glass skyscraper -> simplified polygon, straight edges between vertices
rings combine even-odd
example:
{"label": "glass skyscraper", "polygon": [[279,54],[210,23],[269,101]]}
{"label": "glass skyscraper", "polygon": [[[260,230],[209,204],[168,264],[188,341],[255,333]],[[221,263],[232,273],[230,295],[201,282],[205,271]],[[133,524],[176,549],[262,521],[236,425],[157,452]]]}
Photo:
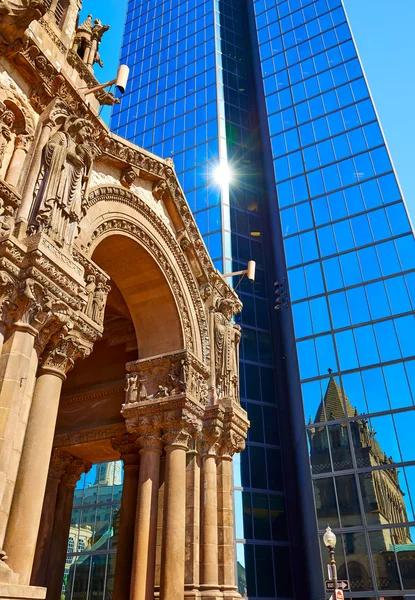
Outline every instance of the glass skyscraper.
{"label": "glass skyscraper", "polygon": [[172,156],[179,179],[214,262],[223,273],[245,268],[249,259],[257,260],[257,283],[242,282],[238,289],[242,301],[241,396],[251,422],[248,444],[235,469],[235,501],[238,581],[241,594],[250,598],[324,599],[327,553],[320,540],[328,522],[336,532],[339,577],[351,581],[350,599],[415,598],[415,445],[411,439],[415,428],[415,240],[341,0],[129,0],[121,57],[131,68],[131,80],[120,105],[114,107],[111,124],[113,131],[164,157]]}

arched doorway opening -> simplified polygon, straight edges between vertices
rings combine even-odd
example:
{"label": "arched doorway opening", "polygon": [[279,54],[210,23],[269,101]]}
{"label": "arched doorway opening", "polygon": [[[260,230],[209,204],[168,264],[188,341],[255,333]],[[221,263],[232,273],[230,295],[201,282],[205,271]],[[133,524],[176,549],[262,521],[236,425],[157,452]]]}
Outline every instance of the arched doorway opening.
{"label": "arched doorway opening", "polygon": [[[127,434],[121,410],[125,397],[126,363],[182,350],[184,344],[180,316],[171,290],[163,272],[152,256],[135,240],[123,234],[110,234],[99,242],[92,256],[94,263],[108,275],[110,288],[105,309],[102,337],[95,342],[93,351],[86,359],[77,361],[63,385],[55,435],[55,454],[65,453],[76,459],[81,466],[78,481],[69,491],[72,495],[71,506],[67,508],[66,521],[59,526],[69,532],[65,540],[53,534],[54,524],[43,522],[43,527],[49,527],[49,537],[43,531],[43,539],[50,538],[35,558],[32,583],[48,586],[48,599],[53,600],[60,594],[67,600],[88,589],[112,599],[116,556],[121,515],[121,494],[123,479],[121,459],[126,459],[117,441]],[[119,474],[110,481],[102,481],[101,471],[110,468]],[[138,446],[135,450],[137,461],[132,466],[138,466]]]}

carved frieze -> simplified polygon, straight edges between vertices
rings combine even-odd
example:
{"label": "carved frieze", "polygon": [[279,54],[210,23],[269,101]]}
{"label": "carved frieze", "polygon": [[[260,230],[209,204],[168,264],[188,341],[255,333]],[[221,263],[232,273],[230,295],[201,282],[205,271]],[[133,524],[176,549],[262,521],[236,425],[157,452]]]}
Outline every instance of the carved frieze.
{"label": "carved frieze", "polygon": [[183,395],[200,404],[206,406],[208,399],[208,389],[207,382],[209,374],[208,369],[189,351],[180,351],[169,354],[165,354],[149,359],[143,359],[133,362],[127,363],[127,378],[125,404],[126,410],[134,404],[164,398]]}

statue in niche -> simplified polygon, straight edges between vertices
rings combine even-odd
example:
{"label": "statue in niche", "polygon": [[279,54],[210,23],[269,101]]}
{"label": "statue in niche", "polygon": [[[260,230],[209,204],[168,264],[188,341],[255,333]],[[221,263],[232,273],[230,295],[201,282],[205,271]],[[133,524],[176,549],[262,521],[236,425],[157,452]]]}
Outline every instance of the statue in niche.
{"label": "statue in niche", "polygon": [[240,326],[232,323],[233,309],[233,304],[231,300],[223,299],[219,301],[216,311],[214,313],[214,335],[216,390],[219,398],[238,398],[239,393],[238,386],[239,344],[241,337],[241,331]]}
{"label": "statue in niche", "polygon": [[6,152],[8,143],[11,139],[11,131],[13,127],[14,123],[15,117],[14,113],[0,100],[0,169],[2,166],[3,162]]}
{"label": "statue in niche", "polygon": [[94,294],[92,302],[92,314],[91,316],[94,321],[99,324],[102,324],[104,319],[104,314],[107,295],[109,290],[104,284],[105,283],[99,281],[94,291]]}
{"label": "statue in niche", "polygon": [[126,403],[134,403],[138,401],[146,400],[148,395],[145,385],[145,378],[141,377],[136,373],[127,374],[127,378],[125,390],[126,394]]}
{"label": "statue in niche", "polygon": [[66,121],[63,128],[52,135],[44,148],[42,163],[37,186],[37,200],[35,205],[37,210],[31,227],[32,231],[43,231],[47,233],[61,246],[69,246],[78,233],[78,224],[84,213],[83,198],[95,154],[95,150],[90,142],[93,131],[92,125],[84,118],[69,117]]}
{"label": "statue in niche", "polygon": [[87,316],[92,318],[92,310],[94,297],[94,293],[96,288],[95,277],[93,274],[89,274],[86,279],[87,282],[85,288],[87,295],[87,303],[85,309],[85,313]]}

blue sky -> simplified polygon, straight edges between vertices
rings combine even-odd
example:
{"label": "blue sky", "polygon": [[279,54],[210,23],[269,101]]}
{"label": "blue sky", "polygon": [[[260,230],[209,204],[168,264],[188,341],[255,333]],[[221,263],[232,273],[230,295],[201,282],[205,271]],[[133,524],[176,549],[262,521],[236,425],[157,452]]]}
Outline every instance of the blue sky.
{"label": "blue sky", "polygon": [[[415,95],[415,37],[413,33],[413,25],[415,21],[415,0],[344,0],[345,5],[358,48],[385,135],[412,218],[415,224],[415,109],[413,99]],[[106,33],[99,52],[104,62],[104,68],[96,67],[97,76],[101,82],[113,78],[117,68],[127,0],[84,0],[81,16],[83,20],[90,13],[100,18],[102,22],[111,26],[110,32]],[[110,110],[106,107],[101,115],[108,121]]]}

